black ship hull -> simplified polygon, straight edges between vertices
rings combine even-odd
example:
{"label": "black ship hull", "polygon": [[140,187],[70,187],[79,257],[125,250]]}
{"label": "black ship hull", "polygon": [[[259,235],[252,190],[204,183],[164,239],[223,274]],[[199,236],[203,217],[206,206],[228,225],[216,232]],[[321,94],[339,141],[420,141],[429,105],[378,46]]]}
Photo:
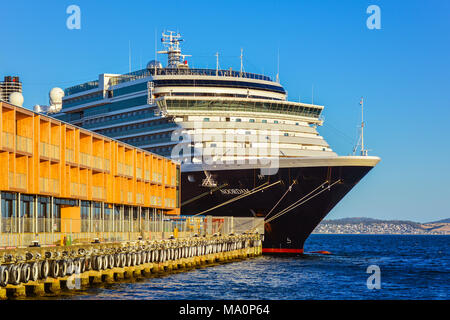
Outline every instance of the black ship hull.
{"label": "black ship hull", "polygon": [[[210,176],[207,180],[204,171],[183,172],[181,177],[182,195],[182,214],[196,214],[218,206],[213,210],[205,212],[203,215],[245,217],[273,217],[282,210],[290,206],[300,199],[304,203],[269,222],[264,224],[263,254],[302,254],[305,241],[314,229],[344,196],[373,168],[374,164],[364,165],[357,165],[324,166],[290,167],[279,168],[275,175],[262,175],[258,168],[209,171]],[[258,189],[258,185],[262,190],[221,206],[225,202]]]}

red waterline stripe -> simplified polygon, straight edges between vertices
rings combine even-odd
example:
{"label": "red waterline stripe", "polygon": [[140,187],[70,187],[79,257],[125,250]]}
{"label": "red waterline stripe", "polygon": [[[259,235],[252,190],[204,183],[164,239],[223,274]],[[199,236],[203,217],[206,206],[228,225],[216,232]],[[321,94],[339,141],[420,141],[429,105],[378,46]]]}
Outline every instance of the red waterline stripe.
{"label": "red waterline stripe", "polygon": [[305,251],[302,249],[297,249],[279,248],[263,248],[262,251],[264,253],[302,253]]}

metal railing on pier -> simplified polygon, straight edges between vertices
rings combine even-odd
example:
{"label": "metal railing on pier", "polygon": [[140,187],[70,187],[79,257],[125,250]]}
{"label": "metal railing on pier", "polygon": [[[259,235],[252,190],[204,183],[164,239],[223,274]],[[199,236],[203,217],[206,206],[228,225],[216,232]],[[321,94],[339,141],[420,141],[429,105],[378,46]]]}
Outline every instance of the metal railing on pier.
{"label": "metal railing on pier", "polygon": [[102,241],[128,241],[140,239],[148,240],[159,239],[165,239],[170,237],[181,238],[191,237],[195,235],[202,236],[217,234],[241,234],[249,232],[263,234],[264,230],[263,218],[200,216],[174,216],[160,215],[155,217],[136,219],[131,218],[125,219],[76,219],[42,218],[37,217],[33,218],[20,217],[0,218],[0,247],[14,247],[27,246],[36,241],[43,245],[63,245],[76,243],[91,242],[96,238]]}

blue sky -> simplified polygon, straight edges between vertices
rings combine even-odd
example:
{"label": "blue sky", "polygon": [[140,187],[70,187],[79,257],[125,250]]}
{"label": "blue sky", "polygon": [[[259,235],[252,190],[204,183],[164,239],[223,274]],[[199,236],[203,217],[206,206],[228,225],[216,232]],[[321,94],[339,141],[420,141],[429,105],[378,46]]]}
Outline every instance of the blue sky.
{"label": "blue sky", "polygon": [[[19,75],[24,84],[25,105],[47,104],[49,90],[56,86],[64,87],[96,79],[100,73],[128,73],[130,41],[132,54],[132,70],[139,69],[155,56],[155,29],[159,40],[162,29],[180,30],[184,38],[183,52],[194,56],[188,59],[191,66],[215,68],[215,53],[219,51],[221,68],[240,69],[240,49],[244,48],[244,67],[246,71],[261,73],[274,77],[277,71],[277,57],[279,52],[280,80],[287,90],[289,100],[311,102],[314,86],[314,103],[325,105],[325,125],[318,129],[335,151],[342,155],[350,154],[356,139],[360,116],[359,99],[364,96],[366,125],[365,140],[370,154],[379,156],[383,159],[330,214],[328,218],[363,216],[386,219],[407,219],[424,222],[450,217],[450,203],[450,128],[450,1],[444,1],[216,1],[58,1],[3,1],[0,10],[0,75]],[[66,8],[73,3],[81,8],[81,30],[68,30]],[[381,30],[369,30],[366,25],[368,5],[378,5],[381,10]]]}

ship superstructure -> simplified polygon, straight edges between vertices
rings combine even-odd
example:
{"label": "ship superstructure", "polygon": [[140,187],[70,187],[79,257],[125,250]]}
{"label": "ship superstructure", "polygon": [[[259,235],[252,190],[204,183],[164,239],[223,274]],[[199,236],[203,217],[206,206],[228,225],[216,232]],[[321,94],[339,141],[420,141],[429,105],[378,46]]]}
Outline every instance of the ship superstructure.
{"label": "ship superstructure", "polygon": [[[279,82],[263,75],[229,69],[208,69],[190,68],[180,48],[181,37],[177,32],[163,33],[162,41],[169,60],[166,67],[156,60],[150,61],[145,69],[125,74],[101,74],[98,79],[65,89],[62,111],[54,116],[60,119],[181,162],[182,178],[182,212],[186,214],[197,213],[216,215],[253,215],[271,217],[279,211],[283,214],[266,223],[265,252],[290,252],[285,250],[292,248],[294,253],[302,252],[304,240],[314,228],[332,208],[380,159],[375,157],[338,157],[316,129],[324,123],[321,114],[325,106],[288,101],[286,91]],[[306,203],[282,213],[283,206],[287,208],[320,185],[329,189],[329,194],[311,194]]]}
{"label": "ship superstructure", "polygon": [[[180,37],[172,34],[163,37],[164,41],[168,41],[167,50],[159,52],[168,54],[168,64],[165,69],[158,61],[151,61],[145,69],[123,75],[109,74],[101,74],[98,80],[89,82],[66,89],[63,101],[63,112],[56,117],[165,156],[171,156],[173,146],[180,143],[180,139],[171,139],[173,129],[182,128],[193,137],[203,136],[202,140],[194,139],[192,155],[203,153],[201,149],[208,148],[217,149],[212,153],[223,160],[240,159],[244,157],[251,157],[255,147],[250,140],[246,142],[241,136],[267,136],[267,130],[279,143],[266,149],[279,149],[277,156],[285,157],[326,156],[336,155],[316,130],[316,126],[324,123],[320,117],[323,106],[286,101],[286,92],[280,84],[265,76],[241,71],[205,69],[192,69],[180,59],[184,59],[187,55],[182,55],[179,46]],[[270,135],[265,143],[271,144]]]}

